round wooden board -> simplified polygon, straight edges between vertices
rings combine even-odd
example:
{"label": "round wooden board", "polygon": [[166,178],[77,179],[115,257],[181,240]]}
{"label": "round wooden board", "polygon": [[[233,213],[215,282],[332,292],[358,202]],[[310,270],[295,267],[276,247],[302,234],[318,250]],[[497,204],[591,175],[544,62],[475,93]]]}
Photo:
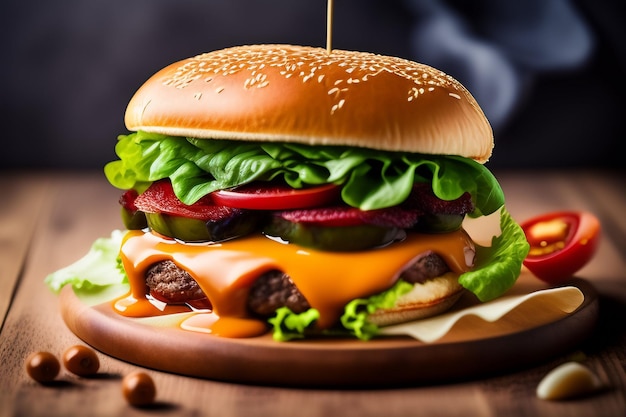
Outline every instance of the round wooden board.
{"label": "round wooden board", "polygon": [[312,387],[373,387],[441,383],[510,371],[545,360],[574,347],[592,331],[598,315],[598,297],[592,286],[581,278],[567,284],[578,286],[585,296],[583,304],[574,312],[548,323],[504,327],[492,326],[494,330],[473,332],[453,330],[437,342],[426,344],[408,337],[391,337],[379,338],[365,342],[353,339],[317,339],[281,343],[273,340],[270,335],[246,339],[229,339],[183,330],[163,319],[163,323],[141,319],[129,319],[115,313],[109,302],[90,307],[81,300],[70,287],[63,288],[60,298],[62,316],[69,329],[87,343],[102,352],[125,361],[149,368],[191,376],[223,381],[264,385]]}

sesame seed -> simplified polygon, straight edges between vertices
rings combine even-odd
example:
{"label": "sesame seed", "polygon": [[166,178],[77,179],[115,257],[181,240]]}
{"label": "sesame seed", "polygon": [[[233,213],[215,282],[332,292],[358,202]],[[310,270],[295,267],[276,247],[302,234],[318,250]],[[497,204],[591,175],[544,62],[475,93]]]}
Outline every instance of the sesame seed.
{"label": "sesame seed", "polygon": [[[241,72],[245,74],[240,81],[245,89],[268,87],[267,75],[277,76],[277,74],[287,79],[295,76],[305,83],[315,78],[320,85],[327,80],[334,87],[327,91],[328,95],[335,96],[335,100],[330,106],[333,113],[346,105],[342,94],[350,90],[360,88],[360,85],[384,73],[410,80],[414,86],[407,90],[407,101],[413,101],[426,92],[433,92],[438,86],[447,89],[455,83],[444,72],[434,72],[431,68],[421,64],[399,58],[382,56],[369,53],[335,50],[330,55],[322,48],[292,48],[288,46],[276,46],[260,45],[231,48],[199,55],[186,61],[174,71],[172,75],[162,81],[162,85],[181,89],[185,88],[201,77],[204,82],[212,82],[215,76],[227,76]],[[461,89],[449,95],[460,100],[465,95]],[[260,72],[263,68],[274,68],[267,74]],[[217,94],[223,92],[224,86],[214,89]],[[196,93],[192,96],[199,100],[202,94]],[[332,72],[325,72],[332,67]],[[346,74],[341,76],[342,70]]]}

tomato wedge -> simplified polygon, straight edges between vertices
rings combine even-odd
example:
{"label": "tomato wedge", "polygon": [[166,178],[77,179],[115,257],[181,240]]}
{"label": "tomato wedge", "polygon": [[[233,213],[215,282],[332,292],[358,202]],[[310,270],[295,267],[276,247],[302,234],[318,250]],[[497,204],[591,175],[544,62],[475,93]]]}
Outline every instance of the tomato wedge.
{"label": "tomato wedge", "polygon": [[600,239],[601,228],[599,220],[592,214],[587,212],[561,211],[541,215],[523,222],[521,226],[530,245],[530,251],[523,264],[536,276],[543,281],[553,284],[564,282],[591,260],[597,249]]}
{"label": "tomato wedge", "polygon": [[211,194],[213,201],[217,204],[234,208],[258,210],[282,210],[314,207],[326,205],[335,201],[339,198],[340,190],[340,186],[334,184],[330,184],[300,189],[295,189],[283,184],[255,182],[226,190],[220,190]]}

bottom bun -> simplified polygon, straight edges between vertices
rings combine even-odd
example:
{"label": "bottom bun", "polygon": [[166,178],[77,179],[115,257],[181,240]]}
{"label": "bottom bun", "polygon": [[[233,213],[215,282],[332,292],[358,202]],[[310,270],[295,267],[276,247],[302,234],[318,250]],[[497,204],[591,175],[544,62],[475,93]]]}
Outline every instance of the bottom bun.
{"label": "bottom bun", "polygon": [[379,326],[386,326],[429,317],[445,312],[453,306],[459,299],[463,293],[464,289],[458,282],[458,275],[452,273],[448,273],[441,276],[422,283],[416,283],[411,291],[399,297],[395,306],[391,308],[378,310],[368,316],[368,321]]}

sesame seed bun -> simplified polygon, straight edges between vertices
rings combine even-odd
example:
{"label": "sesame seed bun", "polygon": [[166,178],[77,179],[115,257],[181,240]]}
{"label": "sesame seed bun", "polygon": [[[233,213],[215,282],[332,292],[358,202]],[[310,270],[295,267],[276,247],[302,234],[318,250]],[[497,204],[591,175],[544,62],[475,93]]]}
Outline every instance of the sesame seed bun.
{"label": "sesame seed bun", "polygon": [[323,48],[282,45],[251,45],[219,50],[187,59],[170,65],[155,74],[138,90],[128,105],[125,120],[128,129],[199,138],[294,142],[312,145],[345,145],[383,150],[442,155],[459,155],[483,163],[490,157],[493,146],[493,134],[487,119],[471,94],[453,78],[429,66],[398,58],[360,52],[333,50],[330,54]]}

